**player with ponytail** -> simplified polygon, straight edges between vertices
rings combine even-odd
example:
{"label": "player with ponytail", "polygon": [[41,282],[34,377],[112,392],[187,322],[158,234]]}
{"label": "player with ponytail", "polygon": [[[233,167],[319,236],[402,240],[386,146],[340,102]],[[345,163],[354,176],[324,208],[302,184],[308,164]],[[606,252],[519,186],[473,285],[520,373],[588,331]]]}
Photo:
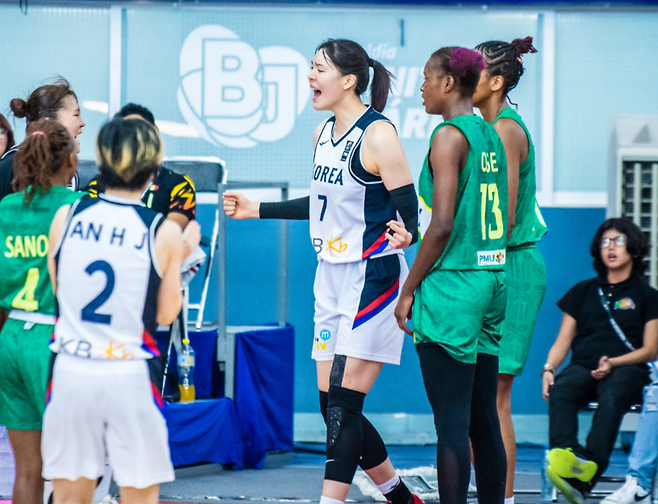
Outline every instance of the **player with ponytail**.
{"label": "player with ponytail", "polygon": [[547,286],[547,278],[544,262],[536,245],[537,241],[546,233],[547,229],[536,201],[535,149],[529,132],[520,115],[508,104],[513,104],[508,93],[515,88],[524,72],[522,55],[536,52],[531,36],[510,42],[490,41],[477,45],[476,50],[482,54],[485,64],[473,100],[487,122],[492,125],[502,140],[507,156],[509,194],[508,205],[509,224],[506,272],[507,298],[506,318],[503,324],[499,365],[499,376],[497,405],[507,457],[506,504],[513,504],[514,475],[516,459],[516,442],[511,411],[511,390],[514,379],[522,374],[529,352],[538,313],[544,298]]}
{"label": "player with ponytail", "polygon": [[47,261],[49,227],[58,208],[78,200],[82,194],[71,191],[66,186],[75,175],[78,164],[74,139],[63,125],[54,120],[43,119],[30,123],[26,137],[15,157],[13,186],[16,192],[5,197],[0,203],[0,242],[5,247],[0,257],[0,308],[10,315],[0,334],[0,424],[6,426],[16,459],[16,475],[13,500],[25,504],[41,504],[43,497],[41,442],[42,418],[46,402],[46,391],[51,353],[48,347],[55,323],[55,300],[48,273]]}
{"label": "player with ponytail", "polygon": [[[474,50],[458,47],[444,47],[432,54],[424,68],[424,80],[421,90],[427,114],[441,115],[444,121],[432,133],[429,151],[420,174],[418,189],[420,204],[419,220],[420,246],[409,275],[401,290],[395,313],[399,326],[414,337],[425,387],[433,412],[437,435],[437,470],[441,504],[466,504],[471,467],[469,436],[472,444],[479,504],[502,504],[504,499],[506,460],[496,408],[499,342],[506,301],[504,276],[505,252],[507,240],[507,174],[504,148],[494,128],[473,114],[473,97],[483,66],[482,56]],[[405,322],[412,314],[413,305],[413,334]]]}
{"label": "player with ponytail", "polygon": [[[362,467],[392,504],[412,504],[419,502],[395,473],[380,435],[362,413],[365,398],[385,363],[399,364],[404,334],[396,325],[393,313],[399,287],[406,277],[407,268],[402,249],[417,240],[417,198],[406,158],[394,127],[382,113],[391,87],[391,75],[381,63],[372,59],[359,43],[342,39],[329,39],[318,46],[308,76],[315,109],[334,113],[316,128],[313,141],[314,152],[310,196],[279,203],[253,203],[240,193],[227,191],[224,196],[224,209],[231,218],[275,218],[309,220],[311,239],[318,256],[315,284],[315,326],[312,356],[316,361],[321,411],[327,425],[327,460],[321,504],[342,504],[345,500],[358,465]],[[370,85],[371,104],[366,106],[360,98]]]}

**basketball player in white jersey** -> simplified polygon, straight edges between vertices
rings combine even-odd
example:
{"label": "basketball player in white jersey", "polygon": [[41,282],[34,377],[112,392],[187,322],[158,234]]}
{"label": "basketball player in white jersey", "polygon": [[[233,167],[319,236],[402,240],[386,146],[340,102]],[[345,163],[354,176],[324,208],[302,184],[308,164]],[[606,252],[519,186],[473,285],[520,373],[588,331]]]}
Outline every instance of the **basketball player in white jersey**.
{"label": "basketball player in white jersey", "polygon": [[44,477],[53,481],[54,504],[91,503],[97,478],[104,473],[106,449],[124,504],[157,504],[158,484],[175,479],[169,454],[166,424],[161,412],[162,402],[157,384],[161,382],[161,371],[154,336],[158,325],[169,325],[181,310],[180,268],[185,252],[198,245],[200,235],[198,223],[192,221],[184,232],[174,223],[142,205],[141,194],[156,172],[162,158],[162,144],[156,129],[142,120],[108,122],[100,131],[97,141],[97,160],[107,192],[96,199],[86,198],[57,212],[50,231],[49,270],[58,302],[59,313],[50,347],[56,354],[44,418],[42,449]]}
{"label": "basketball player in white jersey", "polygon": [[[314,134],[314,156],[310,197],[278,203],[254,203],[240,193],[228,192],[224,195],[225,212],[233,218],[277,218],[310,220],[311,240],[319,258],[315,282],[315,327],[313,357],[317,362],[321,409],[327,425],[327,460],[321,504],[343,504],[358,465],[365,470],[389,501],[395,504],[412,504],[419,501],[396,475],[383,442],[377,431],[362,414],[363,402],[385,363],[399,364],[404,335],[397,325],[393,313],[400,285],[406,277],[407,268],[402,249],[417,239],[417,199],[407,161],[394,127],[382,114],[390,88],[390,74],[381,63],[371,59],[360,45],[348,40],[328,40],[318,47],[308,76],[315,109],[331,111],[334,115],[319,125]],[[364,105],[359,97],[368,87],[372,67],[371,106]]]}

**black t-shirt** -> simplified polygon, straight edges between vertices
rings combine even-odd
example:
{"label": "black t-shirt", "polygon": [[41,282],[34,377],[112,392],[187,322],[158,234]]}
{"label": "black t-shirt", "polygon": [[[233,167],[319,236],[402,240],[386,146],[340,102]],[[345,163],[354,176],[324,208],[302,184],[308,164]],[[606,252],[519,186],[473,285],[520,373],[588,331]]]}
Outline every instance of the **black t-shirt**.
{"label": "black t-shirt", "polygon": [[613,285],[600,277],[583,281],[577,284],[557,303],[559,308],[573,317],[576,321],[576,332],[571,348],[572,353],[571,362],[592,369],[598,368],[599,359],[603,356],[616,357],[630,352],[613,329],[608,316],[602,305],[598,291],[600,286],[609,304],[611,314],[629,341],[636,349],[643,346],[644,325],[651,320],[658,319],[658,291],[646,284],[645,279],[632,274],[629,279]]}
{"label": "black t-shirt", "polygon": [[15,146],[12,150],[7,151],[0,161],[0,201],[9,194],[13,193],[12,183],[13,177],[13,167],[16,150]]}
{"label": "black t-shirt", "polygon": [[[196,201],[194,184],[188,176],[179,174],[166,168],[161,167],[153,182],[143,194],[142,201],[147,207],[166,215],[173,212],[182,214],[191,220],[195,220]],[[105,190],[97,174],[84,190],[89,192],[90,196],[96,197],[98,193]]]}

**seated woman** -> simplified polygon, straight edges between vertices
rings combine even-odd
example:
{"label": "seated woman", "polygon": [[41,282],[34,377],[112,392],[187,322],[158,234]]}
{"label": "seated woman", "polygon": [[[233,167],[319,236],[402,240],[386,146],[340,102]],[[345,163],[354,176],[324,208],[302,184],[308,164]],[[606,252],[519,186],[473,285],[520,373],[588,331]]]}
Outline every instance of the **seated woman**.
{"label": "seated woman", "polygon": [[[648,242],[640,228],[627,219],[613,218],[605,221],[596,232],[590,247],[594,267],[599,276],[577,283],[558,303],[564,314],[557,340],[550,350],[542,375],[543,398],[549,402],[549,466],[546,474],[570,503],[581,503],[607,467],[622,418],[632,404],[641,402],[643,388],[649,381],[647,362],[655,360],[658,352],[658,291],[648,286],[642,275],[647,267],[643,261],[648,251]],[[578,444],[578,410],[593,401],[598,401],[585,447]],[[555,371],[571,351],[571,362],[555,377]]]}

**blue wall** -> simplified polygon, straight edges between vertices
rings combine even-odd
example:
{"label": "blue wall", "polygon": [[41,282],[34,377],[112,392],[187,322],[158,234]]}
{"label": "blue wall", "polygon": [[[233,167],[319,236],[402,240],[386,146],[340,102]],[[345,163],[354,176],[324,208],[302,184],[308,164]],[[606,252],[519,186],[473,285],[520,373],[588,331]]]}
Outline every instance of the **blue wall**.
{"label": "blue wall", "polygon": [[[605,210],[599,209],[544,208],[543,213],[550,232],[540,241],[539,246],[545,261],[548,275],[548,288],[546,298],[539,315],[534,341],[526,369],[522,377],[518,379],[513,390],[513,411],[517,414],[537,414],[546,412],[546,406],[541,398],[539,374],[559,328],[562,315],[555,302],[578,280],[594,276],[589,253],[589,243],[597,228],[605,218]],[[278,251],[278,223],[271,221],[229,221],[227,226],[228,322],[232,325],[272,323],[277,317],[276,275]],[[317,412],[317,393],[314,362],[310,358],[313,329],[313,296],[312,287],[316,263],[315,251],[310,245],[307,222],[290,222],[289,255],[289,322],[294,326],[296,335],[295,354],[295,412]],[[366,402],[366,411],[374,413],[431,413],[425,394],[416,356],[411,338],[406,338],[403,350],[401,366],[386,365]],[[210,221],[214,213],[214,206],[200,205],[199,218],[206,233],[210,230]],[[208,302],[207,320],[216,317],[216,297],[212,295]],[[406,255],[411,262],[414,254],[413,249]]]}

